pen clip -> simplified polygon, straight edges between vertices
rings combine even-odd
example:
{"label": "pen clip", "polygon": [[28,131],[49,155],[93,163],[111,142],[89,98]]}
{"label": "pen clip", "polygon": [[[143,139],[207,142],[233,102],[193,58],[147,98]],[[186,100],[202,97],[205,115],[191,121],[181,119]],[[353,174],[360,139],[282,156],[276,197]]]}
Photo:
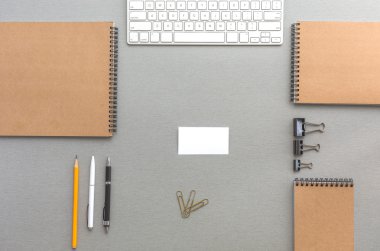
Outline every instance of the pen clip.
{"label": "pen clip", "polygon": [[105,219],[105,205],[103,208],[103,222]]}
{"label": "pen clip", "polygon": [[88,219],[89,221],[88,216],[89,205],[89,203],[87,206],[87,227],[88,225]]}

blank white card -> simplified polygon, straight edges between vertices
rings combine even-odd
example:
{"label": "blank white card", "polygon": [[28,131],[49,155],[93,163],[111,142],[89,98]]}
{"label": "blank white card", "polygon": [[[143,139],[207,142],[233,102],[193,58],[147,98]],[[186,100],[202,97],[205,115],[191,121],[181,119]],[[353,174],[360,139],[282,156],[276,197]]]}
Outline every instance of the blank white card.
{"label": "blank white card", "polygon": [[229,154],[229,127],[178,127],[178,155],[201,155],[205,154],[212,155],[225,155]]}

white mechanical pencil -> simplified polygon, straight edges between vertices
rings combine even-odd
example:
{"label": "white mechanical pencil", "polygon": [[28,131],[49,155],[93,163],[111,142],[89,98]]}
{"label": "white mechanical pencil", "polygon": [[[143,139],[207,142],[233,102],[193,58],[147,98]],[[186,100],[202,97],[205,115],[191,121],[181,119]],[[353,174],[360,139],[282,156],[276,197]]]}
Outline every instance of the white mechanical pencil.
{"label": "white mechanical pencil", "polygon": [[88,225],[88,229],[91,230],[92,230],[93,226],[94,208],[94,201],[95,183],[95,160],[94,156],[92,156],[90,168],[89,190],[89,199],[87,213],[88,213],[87,217]]}

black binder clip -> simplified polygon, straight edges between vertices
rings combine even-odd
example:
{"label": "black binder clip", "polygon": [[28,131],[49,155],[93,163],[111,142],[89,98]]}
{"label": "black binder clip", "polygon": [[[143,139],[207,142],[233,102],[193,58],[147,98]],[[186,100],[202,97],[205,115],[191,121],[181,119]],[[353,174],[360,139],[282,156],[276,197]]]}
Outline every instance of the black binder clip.
{"label": "black binder clip", "polygon": [[302,163],[299,159],[295,159],[293,162],[294,171],[297,172],[301,171],[300,170],[305,168],[312,169],[313,165],[312,163]]}
{"label": "black binder clip", "polygon": [[[318,132],[319,132],[323,133],[325,128],[325,124],[323,123],[318,124],[314,123],[310,123],[305,121],[305,118],[294,118],[293,120],[293,124],[294,136],[297,137],[302,137],[309,133]],[[312,127],[319,127],[319,128],[314,130],[308,131],[306,129],[307,126]]]}
{"label": "black binder clip", "polygon": [[299,140],[298,139],[294,140],[293,148],[294,150],[294,155],[301,155],[306,151],[310,151],[315,150],[313,151],[319,152],[320,148],[320,146],[319,144],[315,145],[304,145],[303,140]]}

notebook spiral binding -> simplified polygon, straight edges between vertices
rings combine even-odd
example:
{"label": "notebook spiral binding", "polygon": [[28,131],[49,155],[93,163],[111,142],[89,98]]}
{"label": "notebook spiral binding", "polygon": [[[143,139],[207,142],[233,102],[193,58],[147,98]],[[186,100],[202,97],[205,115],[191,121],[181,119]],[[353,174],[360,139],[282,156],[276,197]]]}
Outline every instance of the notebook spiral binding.
{"label": "notebook spiral binding", "polygon": [[118,68],[118,28],[113,26],[114,27],[110,27],[110,48],[109,81],[109,132],[112,133],[117,131],[117,84],[118,72],[117,74]]}
{"label": "notebook spiral binding", "polygon": [[300,44],[299,40],[300,36],[300,24],[298,23],[293,23],[291,29],[291,34],[292,32],[291,39],[291,102],[295,103],[300,100],[299,99],[299,64],[300,62],[299,58]]}
{"label": "notebook spiral binding", "polygon": [[319,187],[317,186],[324,187],[352,187],[354,186],[352,178],[348,179],[349,178],[338,178],[340,179],[334,178],[296,178],[294,181],[294,185],[297,186],[314,186]]}

